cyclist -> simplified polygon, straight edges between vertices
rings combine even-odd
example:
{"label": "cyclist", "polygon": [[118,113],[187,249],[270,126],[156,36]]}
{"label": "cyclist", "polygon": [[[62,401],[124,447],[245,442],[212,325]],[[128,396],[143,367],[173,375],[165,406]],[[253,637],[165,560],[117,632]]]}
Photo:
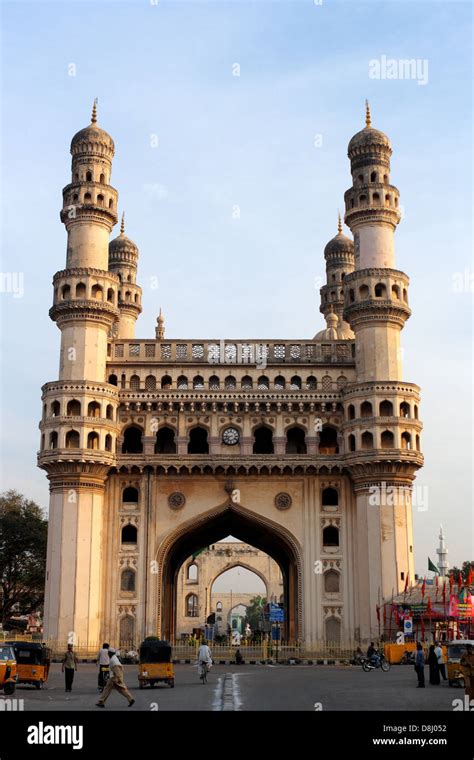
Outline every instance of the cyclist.
{"label": "cyclist", "polygon": [[201,680],[204,676],[204,673],[208,671],[212,662],[211,650],[207,644],[203,643],[199,648],[197,657],[198,661],[199,673]]}
{"label": "cyclist", "polygon": [[110,659],[108,649],[109,651],[109,643],[105,642],[99,652],[97,658],[97,664],[99,668],[98,681],[98,688],[101,693],[105,686],[109,676],[110,671],[109,668]]}

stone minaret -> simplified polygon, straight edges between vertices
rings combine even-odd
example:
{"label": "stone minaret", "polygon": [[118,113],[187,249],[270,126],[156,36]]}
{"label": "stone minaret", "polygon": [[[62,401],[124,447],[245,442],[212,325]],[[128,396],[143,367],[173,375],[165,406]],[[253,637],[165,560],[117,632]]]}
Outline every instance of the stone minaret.
{"label": "stone minaret", "polygon": [[448,551],[445,546],[443,530],[442,525],[440,525],[439,542],[440,542],[438,547],[436,550],[438,557],[437,565],[441,577],[447,577],[449,572],[449,563],[447,560]]}
{"label": "stone minaret", "polygon": [[78,644],[97,641],[99,636],[99,616],[101,605],[101,571],[103,508],[105,481],[109,468],[114,465],[117,428],[118,388],[108,384],[106,375],[107,337],[119,317],[118,301],[119,277],[108,270],[110,233],[117,220],[117,191],[109,184],[114,147],[113,139],[98,126],[95,103],[90,125],[76,134],[71,143],[72,165],[71,182],[64,188],[61,218],[68,234],[66,267],[54,276],[54,302],[49,314],[61,331],[59,379],[43,386],[43,409],[41,447],[37,464],[47,472],[50,483],[50,499],[45,608],[45,636],[64,641],[68,638]]}
{"label": "stone minaret", "polygon": [[344,278],[344,317],[355,333],[357,381],[345,389],[345,421],[346,457],[356,495],[354,522],[357,531],[354,573],[359,584],[359,628],[363,641],[377,632],[376,605],[403,590],[406,573],[414,578],[411,489],[415,473],[424,461],[420,452],[419,387],[402,381],[400,333],[411,312],[408,305],[408,276],[395,268],[394,233],[400,218],[398,189],[390,183],[390,159],[392,150],[388,136],[371,126],[370,112],[367,104],[365,127],[350,140],[348,154],[351,164],[352,186],[345,194],[345,221],[353,233],[355,249],[355,270]]}
{"label": "stone minaret", "polygon": [[109,245],[109,270],[118,276],[120,283],[118,306],[120,313],[120,318],[116,334],[118,338],[135,338],[135,323],[142,310],[141,303],[141,288],[136,284],[137,266],[139,251],[135,243],[125,236],[125,222],[123,213],[121,225],[120,235],[111,241]]}
{"label": "stone minaret", "polygon": [[[324,250],[324,256],[326,263],[326,284],[320,288],[320,294],[321,300],[320,311],[324,316],[329,327],[334,315],[337,317],[335,329],[339,339],[353,339],[354,336],[349,326],[343,319],[344,295],[344,282],[346,275],[354,271],[354,245],[352,240],[343,234],[340,214],[338,214],[338,228],[337,235],[328,242]],[[314,339],[322,339],[324,330],[316,335]]]}

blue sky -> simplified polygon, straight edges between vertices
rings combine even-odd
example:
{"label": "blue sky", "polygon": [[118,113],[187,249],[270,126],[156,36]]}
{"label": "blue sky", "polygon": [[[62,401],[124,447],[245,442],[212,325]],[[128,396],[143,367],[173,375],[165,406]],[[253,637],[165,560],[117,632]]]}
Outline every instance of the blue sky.
{"label": "blue sky", "polygon": [[[324,276],[323,245],[335,234],[337,213],[350,182],[347,142],[364,125],[364,98],[371,100],[373,125],[389,134],[393,148],[391,180],[400,189],[404,218],[396,233],[397,266],[409,275],[412,316],[402,334],[405,379],[422,386],[423,448],[427,464],[418,477],[419,486],[428,486],[428,510],[414,512],[416,569],[424,574],[428,552],[434,560],[439,522],[443,523],[452,564],[473,556],[472,487],[472,292],[454,290],[453,275],[472,270],[471,67],[471,10],[468,2],[323,2],[164,2],[146,2],[2,2],[2,271],[24,273],[24,297],[2,292],[2,488],[14,487],[47,506],[47,480],[34,464],[39,440],[40,385],[58,376],[59,331],[49,319],[53,274],[65,265],[66,234],[59,220],[61,190],[70,177],[69,143],[74,133],[88,124],[93,97],[99,97],[99,124],[113,135],[116,146],[112,180],[127,218],[127,233],[140,247],[139,277],[145,306],[136,331],[139,337],[152,336],[160,305],[164,311],[168,337],[257,337],[310,338],[323,326],[315,278]],[[369,61],[383,57],[428,60],[429,81],[369,79]],[[240,206],[240,220],[231,217],[234,205]],[[314,147],[315,134],[322,134],[322,147]],[[240,77],[232,76],[234,63],[240,64]],[[152,135],[158,135],[159,148],[151,147]]]}

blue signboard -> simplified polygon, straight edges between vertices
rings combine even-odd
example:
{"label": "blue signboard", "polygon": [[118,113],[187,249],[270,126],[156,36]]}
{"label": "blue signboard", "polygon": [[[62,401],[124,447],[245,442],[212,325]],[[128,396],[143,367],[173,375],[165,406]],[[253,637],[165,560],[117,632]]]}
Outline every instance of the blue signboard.
{"label": "blue signboard", "polygon": [[284,622],[284,610],[277,605],[271,604],[269,611],[269,620],[272,622]]}

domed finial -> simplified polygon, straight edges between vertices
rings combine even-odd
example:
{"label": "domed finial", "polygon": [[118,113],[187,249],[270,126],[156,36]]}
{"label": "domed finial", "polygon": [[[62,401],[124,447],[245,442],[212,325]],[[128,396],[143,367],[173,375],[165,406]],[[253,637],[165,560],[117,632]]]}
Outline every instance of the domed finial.
{"label": "domed finial", "polygon": [[340,211],[338,211],[338,234],[342,234],[342,222],[341,218]]}
{"label": "domed finial", "polygon": [[370,106],[368,101],[367,98],[365,102],[366,108],[366,127],[369,128],[371,127],[371,117]]}
{"label": "domed finial", "polygon": [[123,235],[125,231],[125,212],[123,212],[122,215],[120,231],[120,235],[121,233]]}
{"label": "domed finial", "polygon": [[164,316],[163,318],[161,307],[160,308],[159,315],[157,318],[157,326],[155,330],[155,334],[157,339],[163,339],[165,335],[164,322]]}
{"label": "domed finial", "polygon": [[91,123],[94,124],[97,122],[97,108],[98,98],[95,98],[93,104],[92,114],[91,119]]}

